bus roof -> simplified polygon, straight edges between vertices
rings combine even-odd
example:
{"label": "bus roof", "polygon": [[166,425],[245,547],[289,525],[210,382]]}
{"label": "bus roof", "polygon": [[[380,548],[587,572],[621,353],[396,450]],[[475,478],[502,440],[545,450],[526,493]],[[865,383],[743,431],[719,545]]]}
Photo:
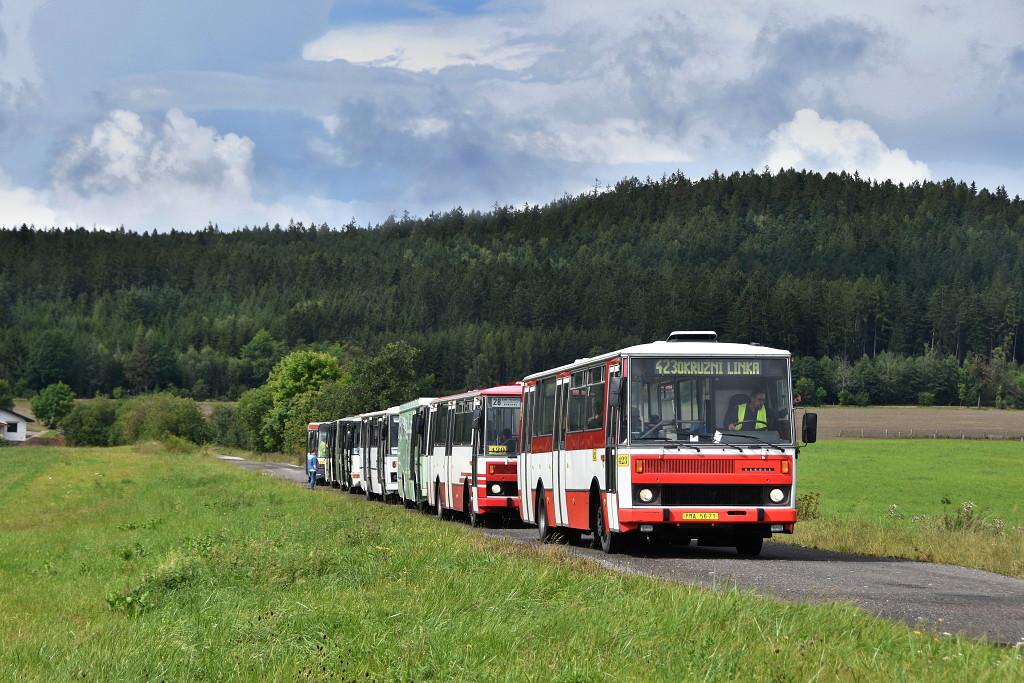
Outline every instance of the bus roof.
{"label": "bus roof", "polygon": [[418,398],[403,404],[399,406],[400,412],[406,412],[410,410],[413,410],[419,407],[428,405],[436,399],[431,397],[429,398]]}
{"label": "bus roof", "polygon": [[364,419],[383,416],[386,415],[398,414],[400,407],[398,406],[393,406],[386,409],[364,413],[359,415],[357,419]]}
{"label": "bus roof", "polygon": [[636,345],[593,357],[577,359],[572,363],[528,375],[523,381],[530,380],[612,359],[619,356],[649,357],[761,357],[790,358],[790,351],[751,344],[725,343],[710,341],[657,341],[651,343]]}
{"label": "bus roof", "polygon": [[438,402],[466,398],[481,396],[521,396],[523,391],[521,383],[517,383],[502,385],[480,389],[475,389],[460,393],[433,399],[432,402]]}

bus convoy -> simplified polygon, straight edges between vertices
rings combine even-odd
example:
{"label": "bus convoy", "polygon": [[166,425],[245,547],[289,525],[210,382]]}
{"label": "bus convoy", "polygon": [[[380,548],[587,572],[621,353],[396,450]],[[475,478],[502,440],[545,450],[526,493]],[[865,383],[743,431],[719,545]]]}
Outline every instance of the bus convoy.
{"label": "bus convoy", "polygon": [[318,481],[374,499],[397,502],[446,519],[459,515],[475,526],[504,517],[537,527],[540,540],[547,542],[557,537],[576,543],[586,533],[606,553],[618,552],[633,538],[646,537],[655,542],[735,547],[740,555],[757,556],[766,537],[792,533],[796,522],[796,467],[800,446],[816,441],[816,414],[804,412],[799,442],[795,428],[789,352],[755,345],[718,342],[715,332],[674,332],[664,341],[637,345],[529,375],[520,382],[436,398],[420,398],[392,408],[308,425],[308,452],[318,455]]}

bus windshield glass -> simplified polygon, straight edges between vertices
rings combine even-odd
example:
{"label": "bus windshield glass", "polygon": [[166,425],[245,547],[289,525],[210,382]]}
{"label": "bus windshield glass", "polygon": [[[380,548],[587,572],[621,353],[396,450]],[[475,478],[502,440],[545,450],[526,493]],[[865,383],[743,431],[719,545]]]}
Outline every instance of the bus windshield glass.
{"label": "bus windshield glass", "polygon": [[515,455],[518,450],[518,432],[520,420],[521,398],[517,397],[494,396],[489,398],[486,419],[486,453],[492,455]]}
{"label": "bus windshield glass", "polygon": [[662,441],[709,442],[718,431],[724,443],[752,445],[762,442],[773,444],[793,444],[792,407],[788,360],[780,358],[633,358],[630,362],[630,401],[628,431],[631,442]]}

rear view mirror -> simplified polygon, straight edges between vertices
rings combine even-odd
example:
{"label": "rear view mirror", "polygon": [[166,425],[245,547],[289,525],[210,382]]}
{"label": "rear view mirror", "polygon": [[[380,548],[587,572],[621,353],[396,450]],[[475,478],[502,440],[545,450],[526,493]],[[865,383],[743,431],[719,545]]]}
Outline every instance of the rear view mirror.
{"label": "rear view mirror", "polygon": [[420,413],[415,413],[412,418],[412,433],[418,435],[422,434],[422,417]]}
{"label": "rear view mirror", "polygon": [[483,428],[483,413],[481,409],[477,408],[473,412],[473,426],[477,431],[481,431]]}
{"label": "rear view mirror", "polygon": [[817,439],[817,413],[805,413],[802,422],[802,438],[803,442],[808,444],[815,443]]}
{"label": "rear view mirror", "polygon": [[609,378],[609,390],[608,405],[613,408],[620,407],[622,403],[622,392],[623,386],[621,376],[616,375]]}

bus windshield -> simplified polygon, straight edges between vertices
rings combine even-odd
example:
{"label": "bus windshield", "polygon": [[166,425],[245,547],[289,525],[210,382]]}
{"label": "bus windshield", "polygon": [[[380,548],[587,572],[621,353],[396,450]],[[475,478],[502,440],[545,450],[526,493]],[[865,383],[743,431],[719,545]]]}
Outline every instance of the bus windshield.
{"label": "bus windshield", "polygon": [[521,397],[494,396],[489,398],[486,417],[486,453],[494,455],[515,455],[518,451],[518,432],[520,420]]}
{"label": "bus windshield", "polygon": [[627,431],[632,442],[661,441],[708,442],[718,432],[725,443],[753,445],[763,441],[772,444],[791,444],[793,438],[791,397],[788,360],[779,358],[634,358],[630,360],[630,406]]}

